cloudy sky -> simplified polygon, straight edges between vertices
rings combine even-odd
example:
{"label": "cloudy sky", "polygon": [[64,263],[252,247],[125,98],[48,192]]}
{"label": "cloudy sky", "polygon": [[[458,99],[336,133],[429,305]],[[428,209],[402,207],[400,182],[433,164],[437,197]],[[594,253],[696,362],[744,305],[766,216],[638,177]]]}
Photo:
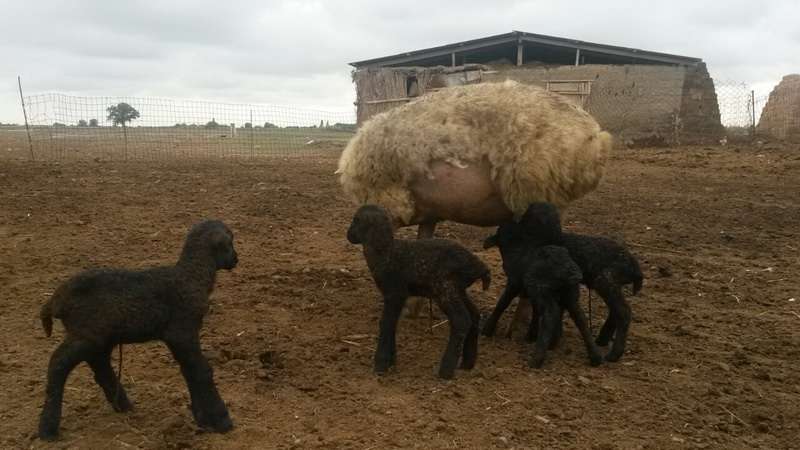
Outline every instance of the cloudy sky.
{"label": "cloudy sky", "polygon": [[800,73],[800,3],[796,0],[727,1],[703,0],[640,1],[602,0],[447,1],[385,0],[278,1],[266,0],[191,1],[7,0],[0,7],[0,113],[1,123],[24,123],[17,82],[20,75],[25,96],[50,93],[89,97],[132,97],[294,107],[330,111],[352,111],[355,94],[347,63],[499,34],[515,30],[632,48],[703,58],[713,78],[747,83],[759,94],[768,94],[785,74]]}

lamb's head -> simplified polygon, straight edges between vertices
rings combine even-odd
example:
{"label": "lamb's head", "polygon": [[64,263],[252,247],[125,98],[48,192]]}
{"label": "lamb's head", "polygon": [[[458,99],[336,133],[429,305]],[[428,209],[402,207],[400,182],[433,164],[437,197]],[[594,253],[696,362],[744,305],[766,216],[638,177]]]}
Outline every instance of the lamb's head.
{"label": "lamb's head", "polygon": [[506,249],[512,249],[518,247],[525,242],[527,233],[520,224],[510,222],[501,224],[497,229],[496,233],[488,237],[484,240],[483,247],[485,250],[493,247],[497,247],[502,251]]}
{"label": "lamb's head", "polygon": [[530,204],[522,216],[519,222],[527,232],[541,242],[551,243],[556,241],[560,238],[562,231],[560,219],[558,211],[554,204],[546,203],[537,203]]}
{"label": "lamb's head", "polygon": [[388,212],[385,208],[372,204],[365,204],[358,209],[354,216],[350,226],[347,232],[347,238],[349,242],[354,244],[383,243],[387,241],[390,243],[393,238],[393,229],[391,219]]}
{"label": "lamb's head", "polygon": [[233,243],[233,234],[230,230],[222,221],[210,220],[196,224],[188,233],[181,257],[182,259],[188,256],[192,252],[202,252],[210,255],[213,259],[217,270],[231,270],[238,264],[238,256]]}

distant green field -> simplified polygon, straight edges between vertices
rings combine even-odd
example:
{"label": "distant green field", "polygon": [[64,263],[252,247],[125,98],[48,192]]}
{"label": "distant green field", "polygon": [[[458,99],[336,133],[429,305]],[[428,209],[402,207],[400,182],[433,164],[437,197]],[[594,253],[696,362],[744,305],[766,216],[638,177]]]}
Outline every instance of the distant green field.
{"label": "distant green field", "polygon": [[[97,158],[117,160],[132,159],[166,159],[190,157],[212,158],[219,157],[251,158],[269,156],[287,157],[326,154],[337,154],[354,134],[354,126],[345,125],[326,127],[231,128],[223,126],[208,128],[199,126],[147,127],[117,127],[103,126],[99,127],[77,126],[34,126],[30,131],[34,155],[39,159],[68,159]],[[24,127],[2,126],[0,132],[28,138]]]}

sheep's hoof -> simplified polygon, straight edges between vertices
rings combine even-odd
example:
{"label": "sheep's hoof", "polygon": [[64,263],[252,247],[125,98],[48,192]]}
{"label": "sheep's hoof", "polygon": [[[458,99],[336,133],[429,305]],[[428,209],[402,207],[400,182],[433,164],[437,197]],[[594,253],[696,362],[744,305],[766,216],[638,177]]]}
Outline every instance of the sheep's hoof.
{"label": "sheep's hoof", "polygon": [[622,355],[622,352],[618,352],[612,351],[605,356],[605,360],[611,362],[618,362]]}

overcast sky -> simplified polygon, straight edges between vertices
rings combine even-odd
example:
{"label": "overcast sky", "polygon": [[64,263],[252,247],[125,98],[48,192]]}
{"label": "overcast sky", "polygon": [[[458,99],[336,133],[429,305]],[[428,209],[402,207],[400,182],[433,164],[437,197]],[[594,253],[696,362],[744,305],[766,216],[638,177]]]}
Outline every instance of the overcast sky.
{"label": "overcast sky", "polygon": [[24,123],[17,82],[20,75],[25,96],[52,93],[89,97],[136,97],[295,107],[331,111],[352,111],[355,93],[347,63],[510,32],[514,30],[599,43],[702,58],[713,78],[747,83],[759,94],[768,94],[784,75],[800,72],[800,0],[723,1],[709,0],[634,1],[630,0],[419,1],[409,0],[296,1],[246,0],[211,1],[155,0],[122,1],[96,0],[3,0],[0,15],[0,123]]}

